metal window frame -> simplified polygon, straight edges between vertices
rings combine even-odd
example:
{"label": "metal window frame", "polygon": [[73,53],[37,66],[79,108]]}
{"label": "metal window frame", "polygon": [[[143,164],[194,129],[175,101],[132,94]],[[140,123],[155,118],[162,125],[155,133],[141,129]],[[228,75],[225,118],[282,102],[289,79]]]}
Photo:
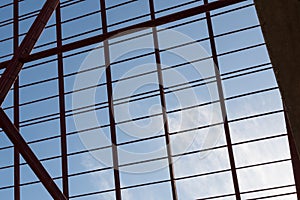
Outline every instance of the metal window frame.
{"label": "metal window frame", "polygon": [[[3,102],[12,85],[14,84],[14,125],[5,113],[4,109],[0,108],[0,125],[14,145],[14,188],[15,200],[20,200],[20,166],[21,166],[19,154],[20,153],[35,173],[54,199],[66,199],[95,194],[110,191],[115,191],[117,200],[122,199],[121,190],[139,186],[167,182],[171,182],[173,199],[178,199],[177,194],[175,180],[179,180],[182,178],[175,178],[172,163],[172,157],[177,156],[172,154],[171,149],[168,149],[167,158],[169,162],[169,166],[170,180],[166,180],[127,187],[120,187],[119,168],[116,139],[115,121],[113,117],[114,109],[113,111],[114,102],[111,96],[113,80],[111,78],[109,52],[109,45],[106,39],[111,38],[120,33],[128,32],[129,35],[131,29],[152,27],[152,31],[155,49],[154,53],[157,64],[157,70],[159,81],[159,92],[164,120],[165,140],[168,145],[170,135],[179,133],[170,133],[168,126],[166,106],[162,77],[162,70],[160,67],[160,51],[158,46],[157,33],[157,26],[165,24],[200,14],[205,12],[209,34],[209,38],[205,38],[210,41],[212,52],[212,57],[218,68],[218,56],[222,56],[217,54],[214,39],[217,37],[213,31],[210,11],[221,8],[241,2],[246,0],[220,0],[209,3],[205,0],[203,5],[161,17],[156,18],[154,9],[153,0],[149,0],[151,20],[109,32],[106,17],[106,11],[111,8],[106,8],[104,0],[100,0],[103,34],[95,36],[78,41],[63,45],[62,32],[61,27],[63,22],[61,21],[59,0],[54,1],[48,0],[43,7],[38,16],[20,46],[18,46],[19,32],[19,15],[18,10],[19,0],[13,0],[14,14],[13,20],[14,32],[14,54],[12,60],[0,63],[0,69],[6,68],[0,80],[0,102]],[[112,148],[115,189],[88,194],[69,196],[69,189],[68,178],[75,175],[68,172],[68,164],[67,141],[66,120],[65,97],[63,65],[63,53],[100,42],[104,42],[105,56],[105,62],[107,83],[108,103],[111,133],[112,140],[114,148]],[[62,168],[63,194],[56,185],[53,180],[60,177],[51,178],[38,159],[18,131],[20,127],[19,114],[19,90],[20,86],[17,77],[24,63],[34,61],[57,54],[58,67],[59,99],[60,110],[59,114],[60,126],[61,150]],[[248,119],[254,116],[241,118],[241,119],[228,120],[226,116],[225,100],[236,97],[224,98],[221,80],[227,79],[232,77],[221,78],[223,75],[216,70],[216,74],[221,107],[224,118],[224,127],[227,143],[226,147],[228,151],[231,168],[223,171],[231,171],[234,185],[235,193],[221,196],[206,198],[207,199],[230,196],[234,195],[236,199],[241,199],[242,192],[240,192],[238,182],[235,165],[232,146],[237,144],[232,144],[230,136],[229,125],[227,125],[231,122]],[[55,10],[56,16],[56,31],[57,35],[56,42],[57,47],[31,54],[30,53],[40,35],[45,28],[53,26],[46,26],[47,22]],[[299,183],[300,179],[299,174],[296,169],[300,166],[293,142],[291,132],[287,124],[288,129],[287,133],[289,140],[292,158],[291,159],[294,170],[294,174],[298,197],[299,195]],[[269,113],[265,113],[259,116],[282,112],[282,110]],[[129,2],[125,2],[111,7],[121,6]],[[286,194],[280,194],[275,196],[282,196],[292,194],[288,193]],[[264,90],[263,91],[278,89],[277,87]],[[71,20],[75,20],[83,16],[79,16]],[[274,162],[284,162],[285,160]],[[41,45],[35,48],[45,46]],[[263,44],[253,46],[255,47]]]}

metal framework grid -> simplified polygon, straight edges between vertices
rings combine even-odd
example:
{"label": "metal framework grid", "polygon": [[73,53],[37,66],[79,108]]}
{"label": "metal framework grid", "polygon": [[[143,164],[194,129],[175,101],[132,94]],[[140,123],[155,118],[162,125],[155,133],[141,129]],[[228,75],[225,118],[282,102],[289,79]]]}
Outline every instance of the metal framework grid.
{"label": "metal framework grid", "polygon": [[[0,43],[13,43],[13,52],[0,56],[3,61],[0,65],[2,69],[0,95],[3,106],[0,111],[1,117],[0,125],[3,131],[14,145],[8,143],[1,143],[0,149],[1,153],[13,152],[13,163],[0,165],[0,171],[6,174],[13,171],[13,184],[0,184],[0,192],[7,192],[11,195],[11,199],[23,199],[22,189],[42,183],[53,199],[70,199],[95,198],[104,194],[112,194],[112,199],[123,199],[126,195],[124,191],[161,186],[166,189],[170,199],[185,199],[180,188],[184,181],[192,179],[229,173],[232,184],[230,192],[225,194],[216,192],[207,196],[199,195],[198,199],[266,199],[274,197],[288,197],[296,199],[299,194],[299,176],[297,169],[299,163],[289,128],[284,132],[259,136],[241,141],[233,139],[234,124],[274,116],[284,118],[282,108],[268,110],[252,114],[247,113],[234,119],[229,113],[232,108],[228,102],[271,92],[278,92],[277,86],[259,88],[231,95],[224,93],[223,85],[228,81],[262,73],[272,73],[272,67],[270,62],[263,62],[248,66],[248,64],[237,69],[222,70],[222,59],[227,56],[266,47],[264,43],[251,43],[245,46],[241,45],[235,48],[223,52],[218,50],[219,38],[227,37],[244,32],[256,30],[260,31],[260,24],[255,24],[216,34],[214,28],[214,20],[235,12],[243,12],[248,9],[254,9],[254,2],[237,0],[201,1],[186,1],[174,5],[170,5],[163,9],[156,9],[154,0],[145,1],[147,5],[148,13],[115,22],[109,22],[109,12],[128,6],[136,4],[136,0],[125,1],[111,6],[104,0],[96,1],[99,5],[98,9],[82,14],[78,12],[77,16],[64,19],[64,9],[73,8],[86,2],[81,0],[55,1],[47,0],[43,8],[19,14],[20,6],[28,2],[15,0],[6,4],[0,5],[1,10],[13,8],[13,17],[0,22],[0,28],[13,27],[13,35],[6,38],[1,38]],[[164,72],[169,69],[162,67],[165,49],[160,49],[159,35],[163,28],[175,29],[189,25],[197,28],[199,22],[203,22],[206,27],[207,35],[201,35],[195,42],[209,44],[211,54],[207,59],[212,59],[220,70],[216,70],[214,77],[193,80],[189,83],[195,88],[211,83],[216,84],[219,97],[217,100],[181,109],[181,111],[218,103],[224,120],[220,123],[200,126],[173,132],[169,123],[170,114],[178,112],[176,109],[168,109],[168,96],[170,87],[164,87]],[[72,130],[68,125],[70,118],[74,115],[88,112],[94,105],[83,108],[72,109],[68,106],[69,96],[74,92],[65,87],[69,78],[83,72],[77,72],[67,69],[67,60],[90,51],[99,43],[104,50],[104,65],[96,68],[106,67],[105,74],[106,82],[92,87],[105,87],[107,99],[95,105],[96,110],[103,111],[107,114],[107,123],[102,124],[100,128],[109,128],[112,145],[105,146],[90,150],[82,149],[67,148],[71,142],[71,138],[82,132],[99,129],[99,127],[91,127],[87,130]],[[205,129],[209,126],[221,126],[224,133],[224,143],[211,149],[200,149],[176,154],[172,152],[171,146],[167,144],[166,155],[162,157],[128,163],[121,163],[118,153],[118,147],[160,139],[169,144],[172,136],[196,130]],[[162,117],[164,123],[163,134],[136,140],[119,142],[117,128],[119,124],[128,123],[128,119],[123,121],[115,121],[114,116],[116,107],[128,99],[132,102],[153,98],[158,98],[162,109],[158,114],[137,117],[129,121],[139,121],[156,115]],[[150,73],[157,74],[159,88],[147,91],[122,99],[112,99],[113,93],[113,85],[122,79],[115,79],[113,75],[113,68],[120,64],[132,61],[152,55],[157,65],[157,69],[138,75],[144,76]],[[282,164],[291,165],[294,169],[294,179],[292,183],[254,189],[245,189],[245,185],[241,184],[243,178],[239,171],[273,165]],[[188,175],[180,176],[172,159],[180,156],[185,157],[194,155],[204,151],[217,151],[225,149],[229,165],[221,169]],[[110,60],[110,45],[131,41],[134,37],[109,43],[111,37],[137,28],[149,31],[149,26],[151,31],[139,35],[134,38],[151,34],[153,38],[153,51],[138,55],[114,62]],[[269,160],[246,165],[239,162],[238,147],[277,139],[288,140],[292,158],[288,157],[283,158],[279,156]],[[154,162],[161,160],[168,160],[168,178],[130,184],[122,183],[120,168]],[[99,150],[111,150],[112,166],[86,170],[73,170],[71,158]],[[95,191],[75,192],[78,188],[74,183],[77,177],[96,173],[109,170],[113,179],[113,187]],[[28,81],[23,84],[17,78],[20,72],[27,70],[35,69],[51,62],[57,69],[57,75],[36,81]],[[52,82],[58,83],[56,93],[35,99],[23,100],[19,90],[25,90]],[[78,21],[89,17],[98,18],[101,23],[97,28],[93,24],[90,29],[71,35],[62,35],[69,29],[62,27],[74,22],[78,24],[83,23]],[[32,136],[33,140],[22,131],[29,127],[28,132],[33,131],[36,124],[48,127],[44,124],[56,120],[59,124],[59,134]],[[56,112],[48,111],[42,116],[31,114],[28,118],[22,116],[22,109],[28,105],[30,110],[40,103],[46,102],[45,106],[52,100],[59,105]],[[37,149],[32,149],[35,144],[41,145],[54,140],[59,144],[59,151],[50,156],[35,156]],[[29,165],[39,180],[34,179],[27,181],[22,180],[22,169]],[[44,163],[57,160],[62,171],[57,175],[49,175],[48,171],[52,168]],[[35,44],[42,32],[55,30],[55,38]],[[38,16],[29,31],[20,32],[20,24],[27,20],[31,20]],[[173,91],[184,90],[184,85],[173,85]],[[178,68],[186,65],[186,63],[178,63],[168,68]],[[181,44],[170,48],[176,48],[190,44]],[[13,124],[8,116],[13,116]],[[9,101],[4,100],[8,94]],[[89,89],[82,88],[79,92]],[[52,20],[46,25],[52,15]],[[24,159],[20,159],[19,152]]]}

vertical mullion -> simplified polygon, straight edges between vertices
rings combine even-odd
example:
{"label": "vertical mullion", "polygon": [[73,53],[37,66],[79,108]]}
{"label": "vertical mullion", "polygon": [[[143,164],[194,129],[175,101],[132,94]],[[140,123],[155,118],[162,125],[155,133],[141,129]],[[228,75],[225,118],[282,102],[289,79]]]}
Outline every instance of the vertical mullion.
{"label": "vertical mullion", "polygon": [[[103,40],[104,49],[104,53],[106,70],[105,71],[106,75],[107,87],[107,92],[109,109],[109,113],[110,127],[112,146],[113,166],[114,170],[114,174],[115,192],[116,200],[120,200],[122,199],[121,192],[120,181],[119,168],[118,151],[117,147],[116,130],[116,125],[114,117],[114,107],[112,95],[112,81],[111,72],[110,59],[109,44],[107,40]],[[101,17],[103,34],[107,34],[108,31],[107,24],[106,7],[105,0],[100,0],[101,13]]]}
{"label": "vertical mullion", "polygon": [[[0,79],[0,104],[2,104],[8,93],[13,85],[21,70],[24,64],[23,58],[25,58],[29,56],[37,41],[44,29],[51,16],[59,2],[59,0],[46,0],[42,8],[32,24],[29,29],[17,50],[15,52],[10,61],[9,60],[3,73]],[[9,127],[4,127],[7,128]]]}
{"label": "vertical mullion", "polygon": [[[166,103],[164,89],[163,76],[161,66],[161,59],[159,49],[158,36],[156,27],[153,27],[152,29],[155,54],[155,58],[156,62],[158,79],[159,86],[160,100],[162,112],[164,127],[165,138],[168,161],[169,172],[171,184],[172,194],[173,200],[177,200],[178,199],[177,194],[174,173],[173,163],[171,146],[170,141],[169,127],[168,118],[166,110]],[[155,20],[155,13],[154,4],[153,0],[149,0],[150,12],[151,16],[151,20]]]}
{"label": "vertical mullion", "polygon": [[[14,199],[16,200],[20,200],[20,157],[19,152],[17,147],[14,147]],[[19,32],[19,0],[14,0],[13,3],[13,35],[13,50],[15,54],[17,50],[19,45],[19,36],[18,38]],[[20,122],[19,113],[19,78],[17,78],[14,84],[13,97],[14,95],[14,124],[17,129],[19,129],[19,120]]]}
{"label": "vertical mullion", "polygon": [[[64,77],[63,62],[63,58],[61,50],[57,55],[58,71],[59,96],[60,121],[61,142],[62,168],[62,178],[63,192],[67,199],[69,199],[68,169],[67,146],[66,125],[65,107],[64,86]],[[57,7],[55,12],[56,16],[56,35],[57,47],[60,49],[62,46],[62,35],[61,18],[61,14],[60,3]]]}
{"label": "vertical mullion", "polygon": [[300,197],[300,170],[299,172],[300,166],[300,162],[295,142],[292,131],[290,125],[287,115],[286,110],[284,111],[286,126],[288,137],[289,147],[290,149],[291,159],[293,170],[295,184],[296,188],[297,198],[298,200]]}
{"label": "vertical mullion", "polygon": [[[229,125],[227,117],[227,113],[226,109],[224,96],[221,79],[219,69],[218,59],[217,54],[212,23],[210,12],[206,12],[206,18],[209,35],[212,54],[213,60],[216,67],[215,70],[215,74],[217,82],[217,85],[220,102],[221,111],[224,123],[224,128],[226,139],[227,147],[229,158],[232,176],[234,187],[236,198],[237,200],[241,200],[241,196],[238,182],[237,173],[234,157],[232,144],[230,132]],[[204,4],[208,4],[208,0],[204,0]]]}

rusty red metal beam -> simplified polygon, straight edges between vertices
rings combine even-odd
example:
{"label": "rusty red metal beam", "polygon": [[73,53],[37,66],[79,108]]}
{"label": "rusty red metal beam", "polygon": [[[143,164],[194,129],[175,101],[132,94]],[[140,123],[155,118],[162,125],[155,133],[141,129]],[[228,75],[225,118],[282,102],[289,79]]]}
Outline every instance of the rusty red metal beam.
{"label": "rusty red metal beam", "polygon": [[[166,100],[164,88],[163,74],[161,64],[161,58],[159,50],[159,45],[157,29],[158,28],[154,27],[152,29],[152,34],[154,46],[156,64],[157,74],[159,86],[159,92],[161,109],[164,125],[165,140],[166,144],[166,148],[168,159],[168,164],[170,179],[172,195],[172,200],[177,200],[178,198],[176,186],[175,175],[172,154],[173,156],[172,149],[170,143],[171,140],[170,137],[169,122],[167,113],[166,108],[167,108],[166,104]],[[151,16],[151,20],[155,20],[156,19],[155,14],[154,2],[153,0],[149,0],[149,4]]]}
{"label": "rusty red metal beam", "polygon": [[[14,147],[14,200],[19,200],[21,199],[20,194],[20,158],[19,151],[17,147]],[[19,0],[14,0],[13,3],[13,44],[14,54],[17,50],[19,45]],[[14,119],[14,123],[15,127],[19,130],[20,115],[19,112],[19,80],[17,79],[14,84],[13,98],[14,104],[14,115],[13,113]]]}
{"label": "rusty red metal beam", "polygon": [[[58,75],[59,97],[60,122],[61,142],[61,162],[62,168],[61,166],[62,174],[62,186],[64,195],[68,198],[69,198],[69,191],[68,170],[67,145],[67,137],[66,118],[65,99],[64,92],[65,94],[64,79],[64,71],[63,56],[61,52],[60,51],[57,55],[57,65]],[[56,17],[56,40],[57,46],[59,49],[62,45],[62,34],[61,13],[61,9],[59,4],[56,9],[55,15]]]}
{"label": "rusty red metal beam", "polygon": [[67,199],[62,193],[48,173],[33,152],[26,142],[22,137],[17,129],[5,113],[1,107],[0,112],[0,125],[12,143],[16,146],[17,146],[20,153],[26,161],[36,175],[40,180],[45,187],[53,198],[56,200],[67,200]]}
{"label": "rusty red metal beam", "polygon": [[[237,173],[234,156],[232,143],[231,136],[228,119],[227,117],[227,113],[224,95],[224,89],[223,89],[221,77],[219,67],[219,63],[217,54],[216,43],[214,37],[214,33],[212,21],[210,11],[206,12],[206,18],[208,30],[210,41],[211,50],[214,63],[216,65],[215,74],[217,83],[218,93],[219,95],[221,112],[223,117],[223,127],[225,132],[225,136],[227,145],[227,148],[229,159],[230,164],[233,183],[235,192],[235,196],[236,200],[241,200],[241,196],[239,186]],[[208,0],[203,0],[206,5],[208,4]]]}
{"label": "rusty red metal beam", "polygon": [[[119,164],[117,141],[116,124],[114,116],[115,115],[114,111],[113,92],[112,79],[110,62],[110,52],[109,45],[108,41],[104,41],[104,56],[106,68],[105,72],[106,76],[107,84],[106,90],[107,88],[107,93],[109,109],[109,114],[111,138],[112,144],[112,153],[114,173],[115,195],[115,199],[118,200],[122,200],[121,183],[120,179]],[[105,34],[108,32],[107,23],[107,17],[105,0],[100,0],[101,13],[101,17],[103,33]]]}
{"label": "rusty red metal beam", "polygon": [[21,70],[24,63],[20,60],[29,56],[36,42],[40,36],[50,18],[57,6],[60,0],[47,0],[36,19],[35,20],[29,30],[22,42],[14,54],[13,58],[9,61],[7,63],[6,69],[2,75],[0,79],[0,105],[2,104],[6,96],[13,84],[17,78]]}
{"label": "rusty red metal beam", "polygon": [[[0,79],[0,105],[2,104],[10,89],[14,83],[16,81],[24,63],[20,60],[25,57],[29,56],[36,42],[40,36],[51,16],[59,3],[59,0],[47,0],[22,42],[20,46],[16,49],[15,49],[13,58],[9,61],[7,63],[6,69],[2,75]],[[21,135],[18,130],[4,112],[2,108],[0,108],[0,126],[17,149],[48,191],[52,197],[56,200],[65,200],[67,199],[60,190],[55,183],[31,149]]]}

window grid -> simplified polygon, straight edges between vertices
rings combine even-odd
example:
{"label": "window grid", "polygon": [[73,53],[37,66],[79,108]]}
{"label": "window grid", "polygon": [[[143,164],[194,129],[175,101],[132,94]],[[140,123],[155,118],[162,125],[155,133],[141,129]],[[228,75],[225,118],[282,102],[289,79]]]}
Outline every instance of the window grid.
{"label": "window grid", "polygon": [[[217,49],[218,41],[216,39],[252,30],[259,29],[260,25],[256,24],[221,33],[213,33],[214,19],[236,11],[243,11],[254,6],[252,2],[238,4],[232,8],[218,12],[218,10],[206,15],[198,15],[196,19],[180,20],[163,24],[146,33],[119,41],[110,40],[99,47],[107,50],[104,56],[105,64],[89,69],[91,71],[108,66],[112,68],[118,64],[122,64],[150,56],[156,59],[158,66],[162,63],[159,57],[165,57],[163,53],[168,50],[190,45],[191,44],[182,44],[166,49],[159,49],[159,34],[164,31],[161,27],[175,28],[201,21],[207,21],[208,35],[196,40],[196,43],[209,42],[212,52],[210,56],[206,58],[177,64],[147,72],[123,79],[113,80],[111,70],[106,71],[106,81],[93,86],[97,88],[102,86],[108,90],[106,96],[107,100],[97,102],[95,109],[110,115],[108,123],[102,124],[101,128],[108,128],[113,134],[112,139],[113,145],[108,145],[91,149],[81,149],[70,153],[67,149],[67,145],[70,141],[71,136],[76,135],[80,132],[86,132],[99,129],[100,127],[91,127],[85,130],[71,130],[69,122],[73,116],[90,112],[94,105],[88,105],[82,108],[68,109],[68,99],[73,91],[66,91],[67,78],[73,78],[78,72],[66,72],[64,63],[67,58],[73,58],[89,52],[96,46],[79,47],[74,49],[74,53],[60,51],[65,41],[73,42],[83,38],[95,36],[101,34],[106,34],[108,30],[113,31],[115,26],[121,29],[123,24],[134,23],[138,20],[145,22],[145,17],[153,20],[162,13],[176,9],[184,9],[188,6],[203,5],[202,1],[189,1],[157,10],[153,7],[156,2],[150,0],[149,13],[113,23],[107,25],[107,11],[133,4],[135,0],[123,2],[115,5],[110,5],[105,8],[105,1],[98,2],[99,9],[73,18],[60,20],[60,9],[63,14],[63,9],[84,2],[79,0],[62,1],[60,7],[56,11],[56,19],[45,28],[49,29],[54,26],[56,30],[56,40],[39,43],[35,46],[36,53],[27,62],[22,70],[29,70],[38,68],[44,63],[54,61],[58,71],[56,76],[22,84],[22,73],[20,77],[21,82],[19,86],[19,81],[15,83],[14,90],[10,91],[13,101],[4,102],[4,110],[8,113],[13,113],[15,125],[22,130],[27,127],[33,130],[35,125],[42,125],[48,122],[55,121],[59,122],[59,129],[48,136],[35,139],[27,140],[30,145],[53,141],[60,138],[61,153],[48,157],[39,158],[46,167],[47,161],[59,161],[62,169],[58,176],[52,177],[56,181],[60,181],[60,185],[67,197],[71,186],[72,178],[103,171],[114,170],[114,188],[75,194],[70,193],[70,199],[84,197],[94,197],[98,194],[113,193],[114,199],[121,199],[121,196],[126,196],[122,192],[134,188],[140,188],[167,183],[172,190],[172,199],[181,199],[181,196],[176,194],[181,190],[175,187],[175,183],[199,177],[204,177],[217,174],[232,173],[232,180],[235,191],[227,194],[207,196],[199,199],[256,199],[290,196],[296,200],[295,183],[278,186],[272,186],[265,188],[241,190],[238,180],[242,179],[236,173],[245,169],[252,169],[256,167],[285,163],[291,164],[291,157],[241,166],[236,167],[234,161],[236,157],[234,150],[237,146],[276,139],[286,139],[290,135],[289,130],[264,137],[235,142],[231,141],[231,124],[259,118],[279,115],[283,116],[283,108],[243,116],[211,124],[172,132],[168,127],[168,123],[165,123],[165,133],[151,137],[117,143],[116,126],[134,121],[140,121],[152,117],[163,117],[166,122],[170,115],[179,111],[175,109],[164,109],[159,113],[116,122],[113,117],[114,107],[119,105],[126,104],[126,100],[130,99],[130,103],[160,96],[163,109],[169,105],[163,100],[165,96],[175,91],[182,91],[191,84],[193,89],[209,83],[219,85],[219,94],[224,92],[220,89],[222,83],[238,78],[250,76],[265,72],[272,72],[272,67],[269,61],[226,72],[221,71],[215,76],[199,79],[188,83],[175,85],[167,88],[162,85],[163,73],[169,70],[186,66],[190,63],[213,59],[217,66],[223,68],[218,63],[218,59],[238,53],[257,49],[261,47],[265,48],[264,42],[241,47],[220,53]],[[118,169],[124,167],[168,159],[171,164],[173,158],[182,156],[195,155],[200,152],[213,151],[219,149],[229,149],[228,155],[231,166],[220,170],[177,177],[172,164],[169,168],[169,178],[161,180],[125,186],[121,186]],[[173,154],[169,148],[167,155],[162,157],[122,164],[117,161],[118,156],[117,148],[127,145],[164,138],[168,144],[169,137],[220,125],[223,126],[226,134],[226,143],[207,149],[199,149],[188,152]],[[158,73],[160,88],[139,93],[133,96],[128,96],[121,99],[112,99],[112,84],[130,79]],[[115,44],[121,43],[152,34],[154,39],[153,51],[114,62],[110,62],[108,49]],[[71,172],[67,166],[71,158],[93,151],[106,150],[112,150],[114,164],[111,166],[76,172]],[[26,33],[19,33],[19,22],[38,16],[39,9],[19,15],[18,4],[26,4],[27,1],[16,1],[1,5],[0,10],[9,7],[14,7],[13,18],[0,21],[0,27],[9,27],[13,23],[14,31],[13,37],[0,38],[0,43],[5,45],[5,41],[12,41],[15,51],[19,41]],[[14,199],[20,199],[20,191],[27,186],[33,186],[41,182],[37,180],[26,182],[20,182],[20,168],[27,165],[23,159],[19,160],[18,154],[14,152],[14,162],[0,166],[0,171],[14,168],[14,184],[0,186],[0,192],[14,191]],[[95,14],[102,21],[102,26],[80,33],[66,37],[62,37],[63,25]],[[224,113],[229,101],[266,93],[279,90],[276,84],[267,87],[228,96],[221,94],[221,98],[214,101],[194,105],[180,109],[188,111],[196,107],[204,107],[211,104],[220,103]],[[22,110],[19,115],[19,109],[25,106],[35,107],[39,102],[44,102],[53,99],[59,100],[57,112],[48,111],[45,115],[22,119]],[[22,90],[36,86],[40,88],[43,83],[54,83],[59,86],[53,94],[40,98],[22,101]],[[12,53],[4,52],[1,56],[1,67],[5,66],[5,61],[11,57]],[[0,146],[0,151],[13,151],[13,146],[8,142]],[[46,49],[54,48],[54,51],[49,51],[50,59],[42,58],[48,54],[38,53]],[[286,189],[286,188],[291,189],[289,190],[268,195],[267,191]],[[87,87],[75,92],[79,92],[91,89]],[[266,192],[260,196],[254,196],[260,192]]]}

